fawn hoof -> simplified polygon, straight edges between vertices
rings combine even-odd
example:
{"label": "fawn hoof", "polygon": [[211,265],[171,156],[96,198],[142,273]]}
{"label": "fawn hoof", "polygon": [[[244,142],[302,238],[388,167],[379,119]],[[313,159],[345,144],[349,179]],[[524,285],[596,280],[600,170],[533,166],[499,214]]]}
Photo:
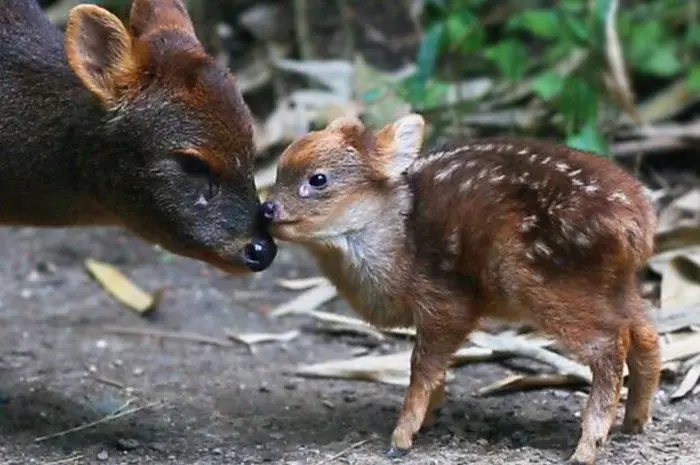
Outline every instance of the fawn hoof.
{"label": "fawn hoof", "polygon": [[624,434],[634,435],[639,434],[643,434],[645,427],[645,423],[637,421],[633,421],[629,422],[624,422],[621,429]]}
{"label": "fawn hoof", "polygon": [[388,458],[396,459],[404,457],[407,455],[410,449],[408,448],[400,448],[394,445],[391,445],[387,450],[385,454]]}
{"label": "fawn hoof", "polygon": [[594,465],[596,461],[595,455],[587,454],[574,453],[566,462],[567,465]]}

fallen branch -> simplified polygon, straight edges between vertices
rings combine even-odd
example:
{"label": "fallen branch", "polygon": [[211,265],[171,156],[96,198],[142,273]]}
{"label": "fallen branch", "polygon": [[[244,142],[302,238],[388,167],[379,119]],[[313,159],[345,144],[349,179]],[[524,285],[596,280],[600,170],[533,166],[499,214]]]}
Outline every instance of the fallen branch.
{"label": "fallen branch", "polygon": [[234,345],[231,341],[224,339],[220,339],[194,333],[184,333],[170,332],[161,330],[142,328],[135,328],[115,326],[107,326],[102,329],[106,332],[116,334],[141,336],[146,337],[154,337],[164,339],[171,339],[205,344],[223,347],[233,347]]}
{"label": "fallen branch", "polygon": [[35,442],[41,442],[50,439],[67,435],[76,432],[82,431],[117,419],[123,417],[133,414],[146,409],[158,406],[164,406],[159,400],[142,406],[119,412],[119,413],[110,414],[98,420],[75,427],[47,435],[35,438]]}

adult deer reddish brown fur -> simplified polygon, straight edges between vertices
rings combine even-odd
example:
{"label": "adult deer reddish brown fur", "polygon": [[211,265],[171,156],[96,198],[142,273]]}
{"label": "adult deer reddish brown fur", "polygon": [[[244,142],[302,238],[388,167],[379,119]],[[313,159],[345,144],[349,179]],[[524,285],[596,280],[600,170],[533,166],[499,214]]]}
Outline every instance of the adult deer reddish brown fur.
{"label": "adult deer reddish brown fur", "polygon": [[660,361],[658,335],[646,316],[637,284],[639,272],[652,252],[656,215],[639,182],[613,163],[600,157],[540,141],[485,139],[422,155],[424,120],[415,113],[386,126],[375,134],[355,119],[340,119],[291,143],[279,161],[276,184],[262,210],[271,223],[272,237],[305,245],[316,258],[321,269],[358,313],[378,327],[415,326],[417,334],[411,364],[411,380],[392,438],[389,456],[403,455],[412,445],[413,437],[443,399],[445,370],[452,355],[484,316],[531,323],[555,337],[589,364],[593,377],[589,400],[582,416],[582,434],[569,462],[592,465],[616,415],[625,360],[629,368],[629,392],[623,425],[624,432],[641,433],[648,421],[659,378]]}
{"label": "adult deer reddish brown fur", "polygon": [[187,11],[180,0],[133,0],[128,30],[116,16],[95,5],[79,5],[70,12],[64,36],[45,16],[35,0],[0,0],[0,217],[0,224],[53,227],[108,225],[125,227],[147,241],[154,242],[177,254],[201,260],[232,273],[265,270],[276,254],[275,244],[259,222],[259,203],[252,174],[254,152],[251,115],[231,74],[204,51],[193,30]]}

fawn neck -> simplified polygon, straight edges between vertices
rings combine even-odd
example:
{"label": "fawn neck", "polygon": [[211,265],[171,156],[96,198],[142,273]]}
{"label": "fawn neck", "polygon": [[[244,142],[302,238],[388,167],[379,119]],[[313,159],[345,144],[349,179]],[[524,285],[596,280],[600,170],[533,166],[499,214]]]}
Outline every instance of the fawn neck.
{"label": "fawn neck", "polygon": [[19,2],[8,0],[0,8],[0,54],[3,58],[0,73],[0,106],[2,113],[0,120],[0,225],[64,226],[87,224],[114,224],[109,214],[101,208],[94,185],[100,176],[108,177],[109,167],[99,166],[100,160],[116,159],[118,144],[110,142],[101,120],[105,115],[91,94],[83,88],[68,66],[65,56],[62,35],[45,17],[33,0]]}
{"label": "fawn neck", "polygon": [[348,301],[355,311],[371,323],[381,327],[406,327],[412,325],[413,319],[409,309],[396,310],[396,306],[406,273],[410,266],[410,257],[406,248],[405,216],[410,205],[410,196],[405,186],[395,187],[390,196],[383,198],[381,204],[368,206],[366,213],[368,220],[362,227],[341,235],[334,236],[310,247],[312,253],[322,271]]}

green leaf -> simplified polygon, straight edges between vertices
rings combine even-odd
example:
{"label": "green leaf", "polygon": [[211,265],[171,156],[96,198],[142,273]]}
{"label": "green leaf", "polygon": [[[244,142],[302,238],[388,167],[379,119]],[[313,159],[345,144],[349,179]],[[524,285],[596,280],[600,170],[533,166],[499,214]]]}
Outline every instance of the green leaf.
{"label": "green leaf", "polygon": [[533,91],[543,100],[548,101],[558,96],[561,92],[566,79],[555,72],[543,72],[533,81]]}
{"label": "green leaf", "polygon": [[575,16],[571,13],[561,10],[557,10],[557,14],[560,20],[562,35],[579,47],[588,47],[590,44],[590,40],[588,27],[584,19],[579,16]]}
{"label": "green leaf", "polygon": [[497,66],[502,74],[509,80],[516,80],[521,78],[524,73],[528,59],[527,51],[520,41],[513,39],[505,39],[490,47],[485,50],[484,55]]}
{"label": "green leaf", "polygon": [[416,62],[417,66],[417,70],[411,82],[411,90],[412,98],[416,98],[420,99],[424,95],[427,82],[433,74],[439,50],[439,46],[445,30],[445,24],[439,21],[428,28],[423,39],[420,44],[418,49]]}
{"label": "green leaf", "polygon": [[446,35],[451,49],[456,47],[466,54],[471,53],[477,50],[482,46],[484,35],[481,25],[478,18],[465,9],[461,11],[450,14],[446,21]]}
{"label": "green leaf", "polygon": [[567,133],[576,132],[585,123],[597,117],[598,105],[598,94],[596,88],[586,79],[582,76],[578,75],[572,75],[565,80],[560,98],[560,110],[567,127]]}
{"label": "green leaf", "polygon": [[673,76],[679,73],[682,67],[677,55],[677,46],[673,43],[668,43],[664,44],[658,44],[647,58],[647,60],[639,63],[639,70],[662,77],[668,77]]}
{"label": "green leaf", "polygon": [[560,34],[559,21],[556,11],[549,9],[533,9],[531,10],[526,10],[519,14],[513,17],[508,22],[507,28],[510,30],[515,30],[519,29],[524,30],[538,37],[545,38],[555,38]]}
{"label": "green leaf", "polygon": [[610,159],[608,143],[601,133],[597,124],[597,120],[592,118],[588,120],[581,130],[568,136],[565,144],[572,148],[585,151],[592,152]]}
{"label": "green leaf", "polygon": [[690,68],[686,80],[686,84],[688,92],[695,93],[700,92],[700,65],[695,65]]}

